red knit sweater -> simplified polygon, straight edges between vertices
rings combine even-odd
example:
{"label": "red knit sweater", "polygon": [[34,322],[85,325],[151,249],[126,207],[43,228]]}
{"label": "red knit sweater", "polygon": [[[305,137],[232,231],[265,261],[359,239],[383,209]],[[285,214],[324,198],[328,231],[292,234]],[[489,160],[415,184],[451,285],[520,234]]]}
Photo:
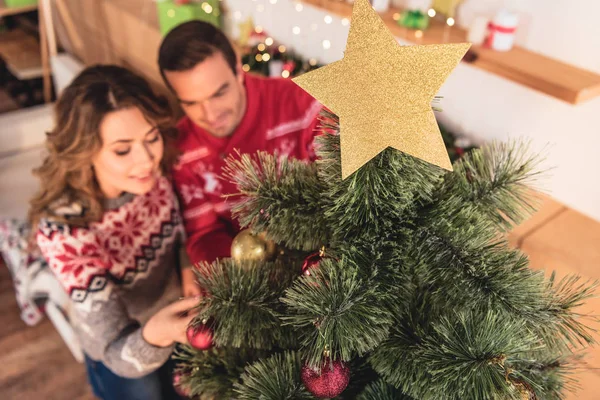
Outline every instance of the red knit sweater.
{"label": "red knit sweater", "polygon": [[177,124],[180,131],[179,148],[183,153],[173,173],[176,187],[180,198],[187,237],[186,249],[192,262],[206,261],[211,262],[217,258],[229,257],[232,240],[239,230],[239,225],[232,218],[230,210],[231,200],[227,201],[222,195],[238,193],[237,188],[221,177],[224,160],[229,154],[237,150],[243,153],[254,153],[260,150],[285,155],[304,160],[314,159],[312,144],[315,132],[316,121],[321,105],[302,89],[289,80],[266,78],[245,74],[247,109],[241,122],[232,135],[226,138],[216,138],[185,117]]}

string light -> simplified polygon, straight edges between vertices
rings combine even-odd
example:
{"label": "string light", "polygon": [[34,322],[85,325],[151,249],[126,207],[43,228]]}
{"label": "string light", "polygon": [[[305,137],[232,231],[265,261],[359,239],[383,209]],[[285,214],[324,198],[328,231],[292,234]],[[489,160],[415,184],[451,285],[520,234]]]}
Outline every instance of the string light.
{"label": "string light", "polygon": [[294,26],[292,30],[293,33],[297,35],[300,34],[300,28],[298,26]]}
{"label": "string light", "polygon": [[301,12],[303,9],[303,5],[299,3],[295,6],[296,11]]}
{"label": "string light", "polygon": [[267,46],[271,46],[272,45],[274,41],[271,37],[267,37],[265,41],[265,43]]}
{"label": "string light", "polygon": [[393,14],[393,18],[396,22],[397,21],[400,19],[400,13],[395,13]]}
{"label": "string light", "polygon": [[449,17],[446,22],[448,26],[452,26],[456,23],[455,22],[454,18],[450,17]]}
{"label": "string light", "polygon": [[263,54],[256,54],[255,58],[257,62],[261,62],[263,58],[262,55]]}
{"label": "string light", "polygon": [[263,4],[259,4],[258,6],[257,4],[257,11],[259,12],[263,12],[264,10],[264,6]]}
{"label": "string light", "polygon": [[263,30],[262,26],[258,25],[255,28],[255,32],[259,34],[263,32]]}
{"label": "string light", "polygon": [[420,39],[421,38],[423,37],[423,31],[419,30],[416,30],[415,33],[415,37]]}
{"label": "string light", "polygon": [[279,52],[282,53],[286,52],[286,47],[284,45],[280,45],[278,48]]}
{"label": "string light", "polygon": [[322,44],[324,49],[329,49],[331,46],[331,42],[328,40],[323,40]]}
{"label": "string light", "polygon": [[259,51],[265,51],[266,48],[265,44],[261,43],[257,46],[257,47]]}
{"label": "string light", "polygon": [[286,70],[282,71],[282,77],[284,78],[288,78],[290,76],[290,72]]}
{"label": "string light", "polygon": [[269,53],[265,53],[264,55],[263,53],[262,59],[264,62],[268,62],[270,59],[270,55]]}
{"label": "string light", "polygon": [[169,9],[167,13],[167,15],[171,18],[173,18],[175,15],[175,10],[171,9]]}
{"label": "string light", "polygon": [[249,72],[250,70],[250,66],[248,64],[244,64],[242,67],[243,71],[245,72]]}
{"label": "string light", "polygon": [[309,61],[309,64],[312,66],[316,66],[317,64],[317,60],[313,58],[312,57]]}
{"label": "string light", "polygon": [[348,26],[350,22],[348,18],[343,18],[341,22],[343,26]]}
{"label": "string light", "polygon": [[432,8],[428,10],[428,16],[432,18],[436,16],[436,12],[435,9]]}
{"label": "string light", "polygon": [[242,13],[240,11],[236,11],[234,14],[234,18],[237,20],[240,20],[242,17]]}
{"label": "string light", "polygon": [[203,2],[201,6],[203,10],[204,11],[208,14],[212,13],[213,9],[213,7],[209,4],[207,2]]}
{"label": "string light", "polygon": [[326,15],[324,18],[325,23],[327,24],[331,24],[333,20],[331,16],[330,15]]}

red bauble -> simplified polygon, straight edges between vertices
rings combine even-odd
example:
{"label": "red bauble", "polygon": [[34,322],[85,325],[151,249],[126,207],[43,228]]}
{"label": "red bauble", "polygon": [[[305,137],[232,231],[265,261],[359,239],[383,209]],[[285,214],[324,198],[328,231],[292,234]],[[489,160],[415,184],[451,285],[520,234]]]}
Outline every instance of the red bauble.
{"label": "red bauble", "polygon": [[296,63],[292,60],[288,60],[290,61],[285,62],[283,66],[283,70],[287,71],[291,73],[295,69],[296,65]]}
{"label": "red bauble", "polygon": [[175,371],[173,374],[173,385],[175,389],[175,390],[180,396],[185,397],[190,397],[191,393],[188,387],[186,386],[181,386],[180,382],[183,374],[180,372]]}
{"label": "red bauble", "polygon": [[319,398],[332,398],[338,396],[344,391],[348,384],[350,379],[350,371],[345,362],[337,361],[330,362],[328,359],[324,363],[321,369],[321,374],[306,365],[303,366],[301,373],[302,380],[306,388],[315,396]]}
{"label": "red bauble", "polygon": [[203,324],[196,327],[189,326],[186,333],[189,344],[193,347],[199,350],[207,350],[213,347],[213,333],[210,327],[206,324]]}
{"label": "red bauble", "polygon": [[302,267],[302,271],[303,275],[310,276],[310,269],[317,268],[319,265],[324,256],[324,250],[322,249],[321,251],[314,253],[310,255],[305,259],[303,264]]}
{"label": "red bauble", "polygon": [[176,5],[182,5],[189,4],[191,0],[176,0],[174,1]]}

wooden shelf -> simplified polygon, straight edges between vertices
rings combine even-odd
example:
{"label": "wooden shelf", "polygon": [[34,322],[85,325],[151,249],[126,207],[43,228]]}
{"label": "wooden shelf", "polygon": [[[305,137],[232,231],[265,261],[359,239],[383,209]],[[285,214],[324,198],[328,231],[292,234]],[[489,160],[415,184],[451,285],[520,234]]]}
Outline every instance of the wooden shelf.
{"label": "wooden shelf", "polygon": [[[594,98],[600,96],[600,75],[565,63],[528,50],[518,46],[507,52],[498,52],[479,46],[473,46],[463,61],[482,69],[559,99],[572,104],[578,104]],[[449,27],[443,22],[437,19],[431,19],[429,28],[423,34],[421,38],[417,38],[414,31],[399,26],[394,19],[394,15],[403,11],[393,8],[379,15],[395,37],[417,44],[432,44],[466,42],[466,31],[458,27]],[[304,3],[327,11],[338,16],[350,18],[352,14],[352,5],[346,2],[327,0],[300,0]]]}
{"label": "wooden shelf", "polygon": [[0,4],[0,17],[2,17],[19,14],[32,11],[37,10],[38,6],[37,4],[21,7],[4,7],[6,6]]}
{"label": "wooden shelf", "polygon": [[12,31],[0,34],[0,55],[4,60],[10,72],[19,80],[24,80],[42,77],[43,73],[39,41],[33,36],[26,33],[18,29]]}

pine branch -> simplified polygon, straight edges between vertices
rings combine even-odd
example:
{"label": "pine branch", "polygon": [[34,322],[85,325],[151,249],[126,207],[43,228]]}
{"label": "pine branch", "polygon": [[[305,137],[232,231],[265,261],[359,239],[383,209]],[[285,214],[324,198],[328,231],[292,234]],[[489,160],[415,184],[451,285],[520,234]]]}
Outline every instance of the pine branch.
{"label": "pine branch", "polygon": [[508,376],[513,364],[520,359],[520,354],[540,346],[535,335],[530,334],[523,323],[513,320],[492,311],[474,310],[470,312],[449,312],[449,316],[442,318],[433,325],[433,332],[420,338],[419,342],[407,341],[407,336],[394,331],[388,340],[378,347],[371,357],[372,365],[386,380],[414,398],[459,400],[520,399],[524,389]]}
{"label": "pine branch", "polygon": [[402,393],[400,390],[380,379],[374,382],[367,387],[357,398],[357,400],[414,400],[413,398]]}
{"label": "pine branch", "polygon": [[426,223],[419,231],[411,257],[425,264],[425,280],[432,283],[434,290],[439,291],[440,302],[466,306],[480,304],[487,304],[494,309],[503,310],[509,315],[522,319],[533,332],[548,346],[563,351],[566,345],[584,345],[592,343],[591,331],[574,314],[573,308],[592,295],[596,284],[576,284],[577,280],[566,280],[556,289],[544,281],[543,272],[529,269],[527,258],[515,250],[510,250],[504,240],[494,239],[495,233],[490,221],[482,219],[468,207],[460,207],[455,201],[448,201],[428,211],[428,215],[422,219]]}
{"label": "pine branch", "polygon": [[443,289],[442,297],[445,301],[461,303],[468,300],[471,305],[486,304],[506,310],[509,314],[516,313],[537,323],[549,321],[539,321],[539,312],[546,304],[545,286],[542,272],[529,269],[527,259],[518,251],[510,249],[505,241],[498,238],[490,222],[475,217],[470,207],[461,207],[457,206],[431,210],[423,220],[424,224],[418,231],[411,256],[426,265],[426,281],[434,283],[435,287]]}
{"label": "pine branch", "polygon": [[241,196],[232,207],[232,213],[239,221],[242,227],[251,226],[254,232],[266,231],[268,238],[289,248],[307,251],[313,250],[328,242],[329,226],[322,211],[322,193],[324,189],[318,177],[315,165],[259,151],[256,156],[246,154],[228,158],[224,170],[224,176],[237,185]]}
{"label": "pine branch", "polygon": [[382,295],[374,278],[375,272],[371,278],[362,278],[355,264],[348,260],[323,259],[318,268],[311,270],[311,276],[302,276],[287,290],[282,300],[288,307],[288,313],[281,318],[288,324],[300,331],[300,340],[305,352],[309,365],[315,369],[319,367],[325,350],[330,351],[332,358],[347,361],[357,354],[361,355],[377,346],[387,336],[391,321],[390,313],[382,307]]}
{"label": "pine branch", "polygon": [[295,341],[293,333],[289,327],[282,326],[278,316],[283,309],[279,299],[283,294],[285,289],[298,274],[295,270],[280,264],[247,261],[237,262],[231,259],[223,259],[210,264],[201,264],[198,269],[197,276],[200,287],[206,292],[206,296],[202,297],[198,306],[199,313],[192,324],[199,324],[204,319],[212,318],[214,322],[214,341],[217,346],[223,346],[261,348],[270,348],[274,346],[293,346]]}
{"label": "pine branch", "polygon": [[234,384],[238,382],[246,364],[267,356],[267,352],[244,349],[215,348],[205,351],[196,350],[186,345],[176,348],[173,358],[178,363],[175,372],[181,376],[180,382],[181,386],[189,390],[190,394],[202,398],[234,398]]}
{"label": "pine branch", "polygon": [[[442,175],[440,170],[420,160],[393,149],[387,149],[343,181],[340,179],[341,171],[340,137],[336,134],[325,134],[316,138],[319,170],[319,177],[327,185],[325,215],[332,225],[334,241],[332,247],[338,247],[337,243],[360,240],[371,243],[373,238],[381,238],[388,232],[393,231],[395,222],[407,219],[419,204],[431,200],[437,179]],[[325,113],[322,124],[329,130],[339,131],[335,117]]]}
{"label": "pine branch", "polygon": [[344,391],[335,400],[355,400],[358,394],[363,392],[369,384],[379,379],[378,375],[371,367],[366,357],[355,357],[349,362],[347,364],[350,371],[350,380],[348,385]]}
{"label": "pine branch", "polygon": [[310,400],[315,399],[305,388],[301,381],[301,375],[302,361],[300,355],[295,352],[287,352],[276,354],[268,358],[258,361],[251,365],[247,366],[241,377],[241,383],[235,384],[235,390],[240,400],[254,400],[258,399],[269,400]]}
{"label": "pine branch", "polygon": [[542,400],[560,400],[564,399],[564,390],[574,392],[578,386],[572,375],[575,371],[575,367],[570,358],[547,357],[547,358],[526,359],[517,363],[515,361],[513,375],[517,381],[523,382],[535,388],[536,398]]}
{"label": "pine branch", "polygon": [[507,231],[531,215],[537,208],[538,200],[534,198],[531,188],[532,183],[543,174],[535,170],[541,161],[541,157],[528,155],[529,149],[529,143],[521,141],[513,141],[506,143],[494,142],[479,149],[473,150],[454,165],[454,172],[446,174],[443,185],[440,190],[440,198],[456,197],[495,224],[500,230]]}
{"label": "pine branch", "polygon": [[552,323],[541,325],[537,324],[533,327],[544,337],[548,345],[560,351],[564,351],[570,348],[593,345],[597,342],[593,334],[596,330],[586,325],[583,321],[598,323],[598,315],[579,315],[576,310],[584,301],[596,296],[595,292],[598,288],[599,281],[584,281],[581,277],[573,275],[566,276],[557,283],[554,271],[547,283],[548,302],[541,312],[546,315]]}

